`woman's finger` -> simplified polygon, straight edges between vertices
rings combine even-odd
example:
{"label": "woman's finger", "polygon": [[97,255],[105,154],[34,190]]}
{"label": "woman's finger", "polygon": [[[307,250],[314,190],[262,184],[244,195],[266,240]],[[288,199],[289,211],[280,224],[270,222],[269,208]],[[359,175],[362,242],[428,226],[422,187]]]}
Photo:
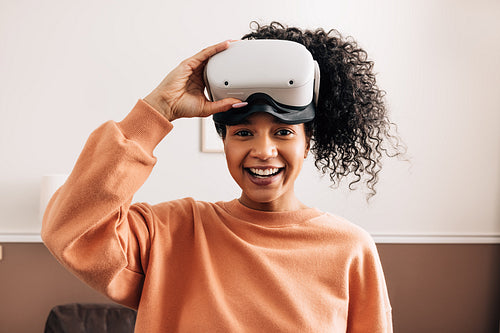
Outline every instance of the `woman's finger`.
{"label": "woman's finger", "polygon": [[226,40],[226,41],[207,47],[190,58],[187,59],[187,63],[193,71],[206,61],[211,57],[216,54],[228,48],[231,42],[230,40]]}
{"label": "woman's finger", "polygon": [[216,113],[222,112],[230,110],[233,106],[234,105],[241,104],[242,102],[243,101],[233,98],[227,98],[215,102],[211,102],[207,101],[204,106],[203,111],[203,117],[206,117]]}

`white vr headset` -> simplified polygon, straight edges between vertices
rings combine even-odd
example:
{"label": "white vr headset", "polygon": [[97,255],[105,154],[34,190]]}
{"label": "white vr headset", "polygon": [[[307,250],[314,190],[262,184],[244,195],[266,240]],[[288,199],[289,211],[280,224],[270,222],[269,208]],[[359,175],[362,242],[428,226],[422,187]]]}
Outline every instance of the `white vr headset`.
{"label": "white vr headset", "polygon": [[205,83],[210,100],[215,101],[230,97],[236,98],[248,102],[247,106],[215,114],[214,121],[222,124],[231,125],[237,124],[250,115],[256,112],[267,112],[278,118],[285,123],[293,124],[304,123],[314,119],[319,90],[320,74],[319,67],[309,51],[301,44],[295,42],[283,40],[241,40],[230,44],[229,48],[211,57],[206,65],[204,75]]}

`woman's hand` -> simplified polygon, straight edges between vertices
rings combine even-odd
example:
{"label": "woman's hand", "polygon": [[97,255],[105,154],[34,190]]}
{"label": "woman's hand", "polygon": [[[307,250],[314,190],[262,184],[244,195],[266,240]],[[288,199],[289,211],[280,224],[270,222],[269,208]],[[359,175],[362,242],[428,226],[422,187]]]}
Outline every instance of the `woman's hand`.
{"label": "woman's hand", "polygon": [[169,73],[166,77],[144,100],[154,108],[161,113],[170,121],[184,117],[206,117],[218,112],[222,112],[231,109],[232,105],[242,101],[232,98],[228,98],[214,102],[210,102],[204,94],[204,90],[203,73],[206,63],[211,56],[228,48],[230,41],[226,41],[206,48],[195,55],[183,61],[173,70]]}

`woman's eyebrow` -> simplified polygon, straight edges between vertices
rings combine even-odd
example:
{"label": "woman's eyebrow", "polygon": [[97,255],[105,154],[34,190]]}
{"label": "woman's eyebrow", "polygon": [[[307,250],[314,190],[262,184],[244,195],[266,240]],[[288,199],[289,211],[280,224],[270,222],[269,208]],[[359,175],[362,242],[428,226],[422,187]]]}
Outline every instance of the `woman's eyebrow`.
{"label": "woman's eyebrow", "polygon": [[283,122],[278,118],[277,117],[273,117],[272,123],[277,124],[284,124],[289,125]]}
{"label": "woman's eyebrow", "polygon": [[228,127],[235,126],[248,125],[252,125],[253,122],[247,118],[246,118],[242,120],[237,123],[232,125],[228,125]]}

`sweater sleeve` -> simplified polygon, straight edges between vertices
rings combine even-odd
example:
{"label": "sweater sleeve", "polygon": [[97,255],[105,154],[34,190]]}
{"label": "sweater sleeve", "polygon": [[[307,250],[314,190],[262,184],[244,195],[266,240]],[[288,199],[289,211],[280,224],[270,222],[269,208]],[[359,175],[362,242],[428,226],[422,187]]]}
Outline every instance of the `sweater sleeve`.
{"label": "sweater sleeve", "polygon": [[358,256],[354,257],[351,263],[349,274],[349,300],[348,333],[355,333],[370,332],[377,333],[393,333],[392,316],[392,311],[389,299],[384,275],[376,246],[372,238],[367,233],[365,242],[360,242]]}
{"label": "sweater sleeve", "polygon": [[149,206],[141,204],[130,206],[133,196],[146,180],[156,162],[153,152],[154,148],[173,127],[165,118],[145,102],[140,99],[130,113],[120,122],[107,122],[92,133],[65,184],[55,193],[47,207],[42,224],[42,239],[54,256],[70,271],[94,288],[104,293],[119,303],[136,308],[141,294],[151,234],[154,233],[154,218]]}

